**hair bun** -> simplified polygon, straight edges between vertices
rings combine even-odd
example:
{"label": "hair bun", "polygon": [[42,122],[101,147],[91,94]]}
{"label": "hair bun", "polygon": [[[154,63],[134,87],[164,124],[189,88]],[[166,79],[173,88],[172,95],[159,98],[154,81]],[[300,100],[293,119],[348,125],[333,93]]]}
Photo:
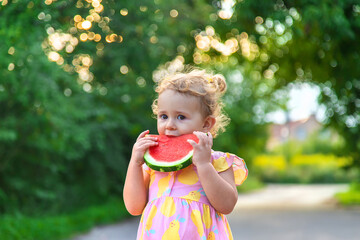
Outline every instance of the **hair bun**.
{"label": "hair bun", "polygon": [[227,87],[226,81],[223,75],[219,74],[217,74],[212,76],[212,80],[214,85],[218,91],[218,92],[222,94],[223,93],[226,91]]}

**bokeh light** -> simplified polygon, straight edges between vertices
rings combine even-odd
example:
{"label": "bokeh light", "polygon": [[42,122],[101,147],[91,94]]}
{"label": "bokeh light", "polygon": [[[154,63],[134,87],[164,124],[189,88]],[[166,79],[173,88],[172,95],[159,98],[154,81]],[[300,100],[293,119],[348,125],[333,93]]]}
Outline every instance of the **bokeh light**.
{"label": "bokeh light", "polygon": [[8,69],[9,71],[13,71],[15,67],[14,63],[11,63],[8,65]]}
{"label": "bokeh light", "polygon": [[174,18],[176,18],[178,15],[178,11],[176,9],[172,9],[170,12],[170,16]]}
{"label": "bokeh light", "polygon": [[125,8],[124,8],[120,10],[120,14],[123,16],[127,16],[128,14],[128,10]]}
{"label": "bokeh light", "polygon": [[129,68],[125,65],[124,65],[120,67],[120,72],[125,75],[126,74],[129,72]]}
{"label": "bokeh light", "polygon": [[91,28],[92,24],[90,21],[86,20],[84,22],[83,21],[81,25],[83,29],[87,30]]}

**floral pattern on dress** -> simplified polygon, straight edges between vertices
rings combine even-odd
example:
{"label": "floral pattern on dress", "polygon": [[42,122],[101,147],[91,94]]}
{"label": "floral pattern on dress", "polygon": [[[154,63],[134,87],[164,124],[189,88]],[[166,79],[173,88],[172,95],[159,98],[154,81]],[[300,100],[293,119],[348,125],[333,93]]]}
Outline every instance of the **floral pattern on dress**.
{"label": "floral pattern on dress", "polygon": [[[137,239],[143,240],[222,240],[233,239],[229,224],[225,216],[214,209],[207,198],[198,177],[196,166],[192,164],[186,168],[175,172],[161,172],[153,170],[144,164],[143,168],[150,176],[149,191],[148,202],[143,212],[139,225]],[[225,153],[217,151],[212,151],[212,163],[217,172],[222,172],[232,167],[234,172],[235,183],[239,185],[243,183],[247,177],[248,171],[244,160],[233,154]]]}

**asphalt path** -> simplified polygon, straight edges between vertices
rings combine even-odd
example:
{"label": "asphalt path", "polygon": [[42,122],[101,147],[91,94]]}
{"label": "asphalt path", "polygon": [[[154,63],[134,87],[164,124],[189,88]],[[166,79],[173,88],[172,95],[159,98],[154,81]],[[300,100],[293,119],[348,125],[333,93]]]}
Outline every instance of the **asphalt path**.
{"label": "asphalt path", "polygon": [[228,218],[235,239],[258,240],[268,239],[275,240],[360,240],[360,210],[328,209],[288,209],[284,210],[276,209],[253,210],[245,210],[230,215]]}
{"label": "asphalt path", "polygon": [[[336,205],[333,199],[333,195],[337,192],[345,191],[348,187],[347,185],[269,185],[260,191],[247,194],[240,194],[238,202],[233,212],[227,216],[233,233],[234,239],[259,240],[338,240],[360,240],[360,208],[342,208]],[[139,220],[139,217],[132,217],[122,222],[112,225],[96,227],[89,232],[75,237],[70,240],[129,240],[136,239],[136,233]]]}

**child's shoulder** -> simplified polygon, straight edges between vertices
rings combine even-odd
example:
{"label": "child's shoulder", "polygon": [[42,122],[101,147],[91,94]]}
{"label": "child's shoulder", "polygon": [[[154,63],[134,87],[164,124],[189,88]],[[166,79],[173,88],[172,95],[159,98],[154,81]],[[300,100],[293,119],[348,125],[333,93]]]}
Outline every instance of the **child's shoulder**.
{"label": "child's shoulder", "polygon": [[219,172],[225,171],[231,167],[232,167],[234,171],[235,181],[236,185],[239,185],[243,183],[247,177],[248,173],[248,170],[245,161],[241,158],[234,154],[226,152],[216,151],[212,151],[212,163],[215,169]]}
{"label": "child's shoulder", "polygon": [[234,162],[237,158],[241,159],[234,154],[226,152],[212,150],[211,157],[212,155],[212,164],[214,165],[215,169],[219,171],[223,171],[230,167]]}

